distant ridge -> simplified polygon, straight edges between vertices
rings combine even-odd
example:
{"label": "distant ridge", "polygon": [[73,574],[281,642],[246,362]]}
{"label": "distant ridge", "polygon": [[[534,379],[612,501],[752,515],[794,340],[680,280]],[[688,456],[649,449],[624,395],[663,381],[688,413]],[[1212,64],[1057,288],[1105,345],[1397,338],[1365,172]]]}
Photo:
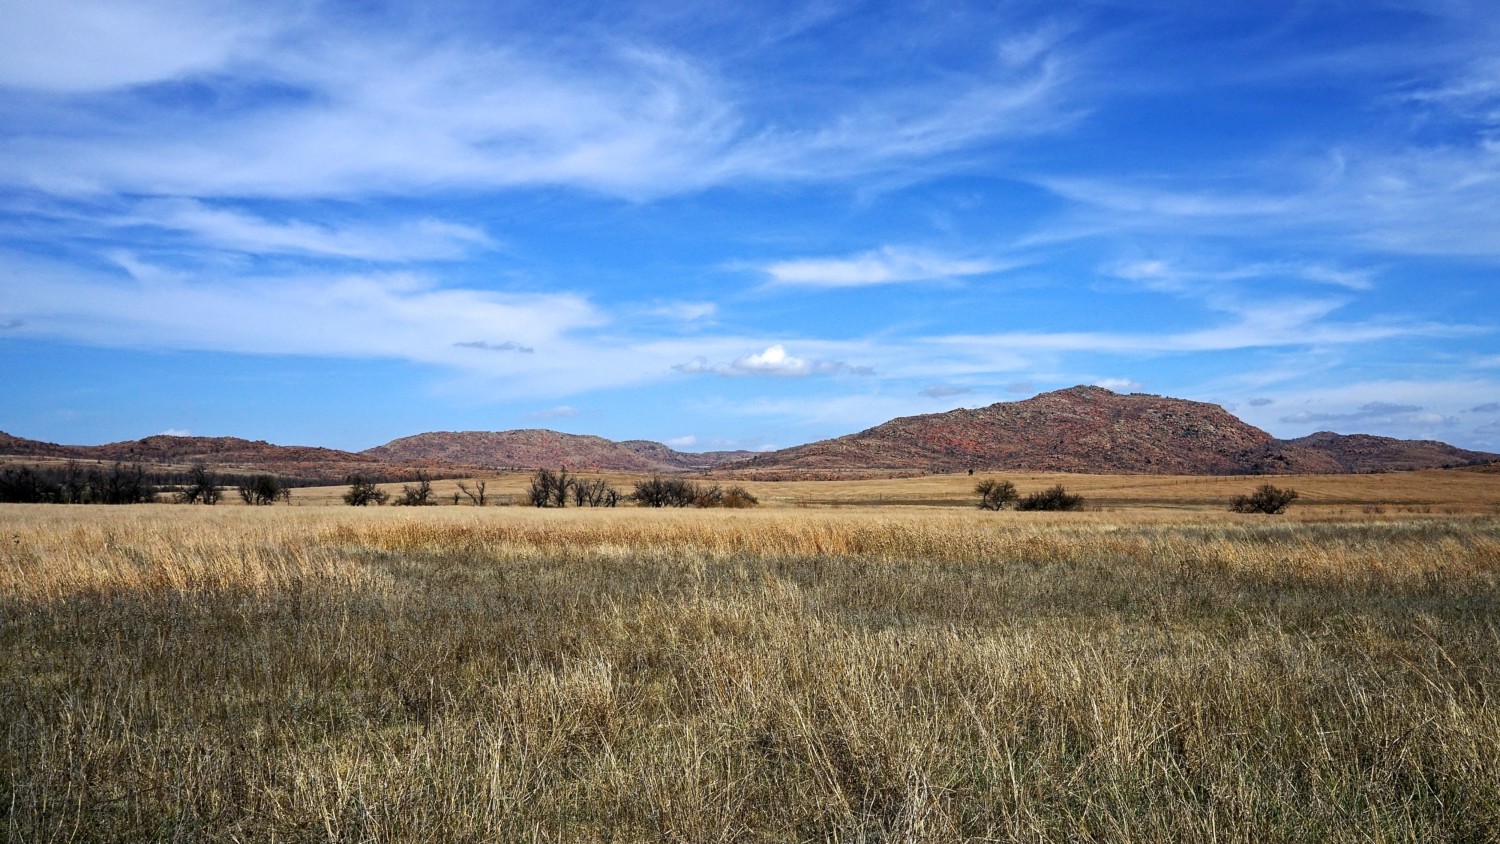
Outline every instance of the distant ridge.
{"label": "distant ridge", "polygon": [[1121,395],[1100,387],[1077,386],[1014,402],[895,419],[862,432],[754,456],[740,467],[802,471],[921,468],[932,471],[1013,470],[1101,473],[1207,475],[1362,472],[1460,465],[1500,459],[1500,455],[1469,451],[1440,443],[1324,433],[1285,442],[1235,417],[1217,405],[1145,394]]}
{"label": "distant ridge", "polygon": [[385,473],[390,467],[353,453],[320,447],[284,446],[232,437],[202,437],[161,435],[94,446],[69,446],[19,438],[0,432],[0,455],[110,462],[118,461],[151,465],[187,465],[201,461],[220,469],[253,472],[273,472],[287,477],[339,479],[356,472]]}
{"label": "distant ridge", "polygon": [[351,473],[406,474],[422,469],[451,476],[470,472],[549,467],[647,473],[718,470],[807,477],[824,473],[1026,470],[1086,473],[1215,475],[1380,472],[1474,465],[1500,461],[1500,454],[1465,450],[1441,442],[1325,432],[1281,441],[1213,404],[1145,394],[1118,394],[1100,387],[1079,386],[985,407],[898,418],[858,433],[767,453],[740,451],[685,453],[649,440],[616,441],[543,429],[422,433],[356,453],[307,446],[283,446],[231,437],[186,437],[163,435],[97,446],[66,446],[0,434],[0,455],[41,459],[117,460],[182,466],[199,460],[227,470],[267,471],[303,478],[341,478]]}
{"label": "distant ridge", "polygon": [[492,468],[526,468],[565,467],[577,469],[645,472],[666,472],[705,469],[748,457],[752,452],[681,453],[661,443],[639,440],[616,442],[599,436],[570,434],[544,429],[499,431],[433,432],[404,437],[362,452],[363,456],[385,462],[408,463],[430,462]]}

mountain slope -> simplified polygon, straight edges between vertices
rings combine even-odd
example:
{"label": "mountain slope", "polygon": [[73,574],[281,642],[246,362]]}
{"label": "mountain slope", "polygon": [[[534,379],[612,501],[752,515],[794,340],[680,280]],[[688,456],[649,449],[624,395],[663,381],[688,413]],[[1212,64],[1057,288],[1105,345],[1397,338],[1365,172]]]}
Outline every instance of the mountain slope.
{"label": "mountain slope", "polygon": [[638,440],[617,442],[596,436],[568,434],[544,429],[525,429],[508,431],[431,432],[402,438],[362,452],[363,456],[384,461],[408,463],[436,462],[490,468],[529,468],[562,467],[577,469],[644,472],[667,472],[708,468],[749,454],[741,452],[722,452],[691,454],[677,452],[660,443]]}
{"label": "mountain slope", "polygon": [[42,459],[112,460],[182,466],[199,460],[226,470],[268,471],[292,477],[340,479],[351,473],[408,474],[420,467],[448,474],[509,468],[566,467],[570,469],[663,473],[719,468],[805,472],[1016,470],[1143,474],[1276,474],[1390,471],[1468,465],[1500,460],[1500,455],[1464,450],[1441,442],[1322,432],[1285,442],[1240,420],[1217,405],[1144,394],[1119,395],[1103,388],[1080,386],[986,407],[895,419],[862,432],[769,453],[732,452],[682,453],[656,441],[617,441],[540,429],[427,433],[406,437],[357,453],[305,446],[282,446],[230,437],[182,437],[163,435],[97,446],[65,446],[0,434],[0,454]]}
{"label": "mountain slope", "polygon": [[1497,455],[1463,449],[1434,440],[1404,440],[1363,434],[1343,435],[1325,431],[1286,441],[1287,446],[1319,452],[1335,461],[1343,471],[1357,473],[1395,471],[1468,465],[1496,460]]}
{"label": "mountain slope", "polygon": [[[1379,462],[1374,458],[1351,459],[1350,451],[1360,451],[1333,435],[1286,442],[1246,423],[1216,405],[1144,394],[1121,395],[1099,387],[1080,386],[1039,395],[1027,400],[897,419],[856,434],[760,455],[740,465],[750,468],[808,470],[899,469],[917,468],[938,471],[1011,469],[1015,470],[1108,473],[1191,474],[1342,473]],[[1386,464],[1417,468],[1496,458],[1479,452],[1439,451],[1424,447],[1404,450],[1389,444],[1382,458]]]}
{"label": "mountain slope", "polygon": [[232,437],[200,437],[161,435],[94,446],[69,446],[24,439],[0,433],[0,454],[86,461],[118,461],[151,465],[187,465],[201,461],[218,469],[273,472],[290,477],[319,478],[339,478],[356,471],[384,471],[387,467],[360,455],[328,448],[304,446],[284,446]]}

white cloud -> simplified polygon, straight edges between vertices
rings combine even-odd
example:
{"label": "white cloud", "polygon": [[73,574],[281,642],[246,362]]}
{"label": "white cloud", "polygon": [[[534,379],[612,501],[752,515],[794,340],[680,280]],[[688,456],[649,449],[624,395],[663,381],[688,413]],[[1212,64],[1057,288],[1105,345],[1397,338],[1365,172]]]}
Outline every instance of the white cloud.
{"label": "white cloud", "polygon": [[1094,381],[1092,385],[1117,392],[1136,392],[1142,390],[1143,386],[1140,382],[1126,378],[1102,378]]}
{"label": "white cloud", "polygon": [[760,352],[744,355],[728,363],[710,364],[705,357],[699,356],[688,362],[672,367],[677,371],[688,374],[714,373],[727,376],[805,377],[818,374],[846,374],[865,375],[874,374],[870,367],[855,366],[839,361],[803,359],[789,354],[783,344],[774,344]]}
{"label": "white cloud", "polygon": [[694,322],[708,320],[716,315],[718,308],[714,303],[706,302],[669,302],[655,305],[645,310],[648,314],[682,322]]}
{"label": "white cloud", "polygon": [[[1317,235],[1328,245],[1358,246],[1400,255],[1500,256],[1500,228],[1491,224],[1500,214],[1500,145],[1483,136],[1470,143],[1438,147],[1410,146],[1394,151],[1349,149],[1334,156],[1331,168],[1310,160],[1294,167],[1281,160],[1243,165],[1255,187],[1202,188],[1199,184],[1213,180],[1183,174],[1175,187],[1129,179],[1042,178],[1038,183],[1088,210],[1090,224],[1107,230],[1256,238]],[[1305,274],[1306,279],[1364,290],[1368,279],[1337,271]],[[1260,185],[1278,185],[1274,192]]]}
{"label": "white cloud", "polygon": [[[567,333],[604,324],[605,318],[585,298],[567,294],[511,294],[439,286],[427,277],[408,273],[243,277],[208,281],[146,272],[134,281],[96,275],[12,255],[0,262],[0,298],[25,321],[30,334],[105,347],[224,351],[249,354],[293,354],[358,358],[393,358],[503,376],[554,375],[577,346]],[[514,351],[539,347],[559,350],[557,355],[475,353],[474,338],[499,335],[515,345]]]}
{"label": "white cloud", "polygon": [[513,341],[508,340],[500,343],[493,343],[485,341],[466,341],[453,343],[455,347],[497,352],[514,352],[524,354],[531,354],[535,352],[534,348],[522,345]]}
{"label": "white cloud", "polygon": [[275,28],[264,19],[261,8],[230,3],[147,0],[119,3],[106,0],[8,0],[5,7],[6,26],[0,28],[0,85],[54,92],[94,92],[172,79],[221,67],[252,47],[262,45]]}
{"label": "white cloud", "polygon": [[142,202],[129,214],[111,221],[116,226],[151,226],[185,233],[204,243],[218,247],[261,254],[295,254],[386,261],[399,261],[461,258],[478,249],[492,248],[495,242],[480,229],[456,223],[430,219],[409,220],[391,226],[351,225],[343,228],[297,220],[271,221],[245,212],[213,206],[195,200],[175,199]]}
{"label": "white cloud", "polygon": [[805,258],[775,262],[762,267],[763,272],[777,285],[799,285],[821,287],[852,287],[955,278],[993,273],[1015,266],[988,260],[954,258],[921,251],[888,246],[877,250],[843,258]]}
{"label": "white cloud", "polygon": [[548,420],[564,418],[573,418],[580,415],[580,411],[572,406],[564,405],[526,414],[526,418],[536,420]]}
{"label": "white cloud", "polygon": [[959,395],[969,394],[973,392],[972,388],[940,385],[933,385],[920,390],[919,395],[929,398],[944,398]]}
{"label": "white cloud", "polygon": [[1478,399],[1500,399],[1500,384],[1484,379],[1422,380],[1390,379],[1288,389],[1277,396],[1273,417],[1271,408],[1255,408],[1251,411],[1257,418],[1249,420],[1282,436],[1298,436],[1322,429],[1330,429],[1347,433],[1366,433],[1405,438],[1435,438],[1447,441],[1476,443],[1483,417],[1470,416],[1471,429],[1464,424],[1463,413]]}
{"label": "white cloud", "polygon": [[187,437],[192,436],[191,430],[179,428],[170,428],[160,432],[160,436]]}
{"label": "white cloud", "polygon": [[697,445],[699,441],[697,437],[692,435],[688,435],[680,437],[671,438],[664,441],[664,444],[676,449],[688,448]]}
{"label": "white cloud", "polygon": [[[0,29],[0,86],[53,93],[72,119],[40,121],[47,131],[0,138],[0,182],[58,193],[214,197],[330,197],[560,185],[631,197],[648,197],[741,181],[841,179],[876,172],[894,173],[996,139],[1045,133],[1074,119],[1063,103],[1073,79],[1060,45],[1046,42],[1021,64],[996,60],[977,70],[880,90],[856,89],[823,102],[786,102],[786,92],[759,95],[722,71],[723,60],[579,32],[565,41],[534,38],[521,28],[499,43],[406,27],[349,26],[316,9],[263,4],[248,16],[238,7],[147,0],[133,4],[24,0]],[[143,98],[130,86],[190,80],[213,97]],[[327,233],[260,231],[248,236],[325,243]],[[98,92],[90,99],[68,98],[68,92]]]}
{"label": "white cloud", "polygon": [[1167,333],[1086,332],[1017,332],[975,335],[954,335],[924,338],[923,342],[964,349],[972,353],[987,348],[1015,355],[1059,353],[1163,354],[1278,347],[1350,345],[1417,336],[1462,336],[1477,331],[1471,327],[1419,323],[1336,321],[1326,319],[1344,303],[1337,300],[1306,300],[1284,299],[1236,305],[1231,321],[1212,327]]}
{"label": "white cloud", "polygon": [[1187,292],[1204,285],[1271,279],[1290,279],[1307,281],[1361,291],[1372,288],[1372,272],[1368,270],[1353,270],[1311,262],[1255,262],[1220,268],[1209,268],[1201,266],[1185,266],[1176,262],[1160,259],[1121,261],[1103,271],[1117,277],[1136,282],[1149,289],[1173,292]]}
{"label": "white cloud", "polygon": [[[1359,422],[1373,420],[1389,419],[1395,417],[1405,417],[1413,421],[1418,421],[1418,412],[1422,410],[1421,406],[1386,402],[1368,402],[1353,411],[1332,413],[1301,411],[1281,418],[1281,422],[1294,424]],[[1434,414],[1424,414],[1430,417]]]}

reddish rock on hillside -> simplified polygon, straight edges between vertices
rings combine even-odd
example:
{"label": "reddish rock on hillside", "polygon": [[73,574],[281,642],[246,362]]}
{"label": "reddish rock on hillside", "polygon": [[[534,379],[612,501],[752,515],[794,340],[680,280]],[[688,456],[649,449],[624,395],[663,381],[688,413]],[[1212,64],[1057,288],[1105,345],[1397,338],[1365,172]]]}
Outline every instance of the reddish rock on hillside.
{"label": "reddish rock on hillside", "polygon": [[[742,465],[753,468],[807,470],[922,468],[936,471],[987,470],[1059,471],[1087,473],[1210,474],[1331,473],[1350,471],[1327,440],[1283,442],[1212,404],[1143,394],[1121,395],[1100,387],[1078,386],[1015,402],[896,419],[863,432],[757,456]],[[1440,465],[1454,458],[1432,461],[1430,449],[1409,461],[1414,467]],[[1463,452],[1468,462],[1488,457],[1477,452]]]}
{"label": "reddish rock on hillside", "polygon": [[596,436],[568,434],[544,429],[501,431],[433,432],[402,438],[362,452],[365,457],[386,461],[406,463],[432,461],[491,468],[529,468],[566,467],[571,469],[643,472],[665,472],[708,468],[738,457],[743,453],[688,454],[677,452],[660,443],[640,440],[617,442]]}

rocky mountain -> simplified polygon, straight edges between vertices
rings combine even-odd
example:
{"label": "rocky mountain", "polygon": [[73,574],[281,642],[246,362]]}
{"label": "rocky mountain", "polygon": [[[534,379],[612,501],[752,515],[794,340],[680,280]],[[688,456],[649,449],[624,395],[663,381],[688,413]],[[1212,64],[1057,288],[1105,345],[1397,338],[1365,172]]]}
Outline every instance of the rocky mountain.
{"label": "rocky mountain", "polygon": [[1446,451],[1385,438],[1380,449],[1345,443],[1346,438],[1333,433],[1284,442],[1246,423],[1216,405],[1144,394],[1121,395],[1100,387],[1078,386],[1019,401],[897,419],[855,434],[755,456],[739,465],[746,468],[814,471],[923,468],[934,471],[997,470],[1209,475],[1216,474],[1324,473],[1362,471],[1377,464],[1419,468],[1496,459],[1500,456],[1445,447]]}
{"label": "rocky mountain", "polygon": [[1464,466],[1499,460],[1500,455],[1461,449],[1443,442],[1428,440],[1404,440],[1363,434],[1343,435],[1330,432],[1319,432],[1305,437],[1284,441],[1287,447],[1309,450],[1325,455],[1337,463],[1342,471],[1354,473],[1413,470],[1426,468]]}
{"label": "rocky mountain", "polygon": [[662,467],[683,470],[704,470],[747,459],[753,456],[758,452],[745,451],[679,452],[661,443],[644,440],[630,440],[618,443]]}
{"label": "rocky mountain", "polygon": [[1443,443],[1323,432],[1292,440],[1279,440],[1212,404],[1144,394],[1121,395],[1099,387],[1080,386],[981,408],[899,418],[862,432],[769,453],[733,452],[683,453],[657,442],[638,440],[616,442],[600,437],[534,429],[493,432],[432,432],[401,438],[359,453],[231,438],[159,436],[98,446],[64,446],[0,434],[0,454],[39,460],[69,459],[136,462],[180,467],[201,460],[223,471],[268,471],[294,478],[339,480],[356,472],[387,477],[407,476],[419,469],[447,476],[512,468],[565,467],[569,469],[659,473],[716,469],[752,472],[764,477],[848,476],[852,473],[905,473],[1003,470],[1204,475],[1372,472],[1472,465],[1500,460],[1500,455],[1464,450]]}
{"label": "rocky mountain", "polygon": [[750,452],[715,452],[699,454],[678,452],[661,443],[639,440],[617,442],[596,436],[568,434],[544,429],[525,429],[499,432],[434,432],[405,437],[365,451],[360,455],[385,462],[412,464],[433,463],[491,468],[524,468],[565,467],[578,470],[603,470],[641,472],[669,472],[704,469],[749,456]]}
{"label": "rocky mountain", "polygon": [[0,433],[0,455],[6,455],[67,460],[138,463],[154,466],[185,466],[202,461],[221,471],[270,472],[287,477],[310,479],[340,479],[355,472],[390,474],[393,467],[352,453],[319,447],[283,446],[231,437],[201,437],[162,435],[95,446],[69,446],[24,439]]}

